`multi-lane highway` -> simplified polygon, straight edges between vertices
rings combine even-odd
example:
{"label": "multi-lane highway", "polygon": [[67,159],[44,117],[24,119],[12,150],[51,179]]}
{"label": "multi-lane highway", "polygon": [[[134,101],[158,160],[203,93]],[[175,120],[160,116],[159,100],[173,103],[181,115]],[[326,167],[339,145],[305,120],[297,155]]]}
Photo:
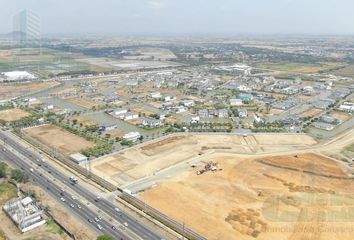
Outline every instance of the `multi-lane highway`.
{"label": "multi-lane highway", "polygon": [[[101,230],[115,237],[115,239],[133,239],[160,240],[161,238],[152,230],[121,210],[118,212],[116,206],[107,200],[102,198],[98,200],[96,195],[79,183],[79,184],[72,185],[69,180],[69,177],[54,167],[47,163],[38,165],[38,161],[42,158],[37,154],[18,143],[18,139],[9,132],[0,131],[0,138],[9,146],[25,157],[26,159],[45,171],[58,181],[62,182],[68,188],[77,196],[89,202],[111,218],[127,228],[123,234],[119,229],[113,230],[112,225],[102,219],[99,224],[104,228]],[[31,165],[16,155],[8,151],[4,152],[2,151],[0,156],[4,157],[8,161],[12,161],[12,163],[30,175],[38,184],[60,200],[62,191],[62,188],[49,179],[44,180],[45,176],[44,175],[40,176],[36,171],[30,171]],[[97,222],[93,221],[97,216],[86,207],[82,206],[82,209],[77,208],[77,203],[68,196],[63,203],[68,205],[71,211],[88,221],[88,219],[93,220],[91,224],[95,227],[97,227]],[[133,233],[133,236],[128,236],[129,231]],[[69,206],[73,204],[74,207]]]}

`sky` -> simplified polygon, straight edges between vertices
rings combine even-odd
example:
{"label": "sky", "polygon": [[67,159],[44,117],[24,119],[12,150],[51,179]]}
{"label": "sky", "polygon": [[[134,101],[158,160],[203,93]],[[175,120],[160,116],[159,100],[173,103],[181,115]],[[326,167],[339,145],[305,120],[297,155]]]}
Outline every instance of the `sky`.
{"label": "sky", "polygon": [[211,34],[309,34],[313,35],[324,34],[347,34],[354,35],[354,0],[349,0],[0,0],[0,33],[6,33],[12,31],[12,16],[24,9],[29,9],[36,13],[41,19],[43,33],[79,33],[104,34],[122,36],[131,34],[152,35],[176,35]]}

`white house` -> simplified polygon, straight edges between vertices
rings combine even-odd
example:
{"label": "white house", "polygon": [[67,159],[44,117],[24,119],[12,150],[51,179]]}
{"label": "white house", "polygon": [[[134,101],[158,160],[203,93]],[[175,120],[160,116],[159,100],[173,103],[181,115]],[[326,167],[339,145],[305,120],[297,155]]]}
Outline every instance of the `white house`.
{"label": "white house", "polygon": [[128,133],[123,136],[123,140],[128,141],[133,141],[133,142],[138,140],[141,136],[142,135],[138,132],[130,132]]}
{"label": "white house", "polygon": [[123,118],[125,121],[137,119],[139,118],[139,114],[134,112],[128,112],[130,113],[126,113]]}
{"label": "white house", "polygon": [[182,104],[186,107],[191,107],[195,105],[195,101],[193,100],[183,100]]}
{"label": "white house", "polygon": [[161,98],[162,96],[160,92],[153,92],[155,93],[151,93],[150,96],[153,98],[158,99],[156,98]]}
{"label": "white house", "polygon": [[230,99],[230,106],[239,106],[243,105],[243,103],[241,99]]}
{"label": "white house", "polygon": [[129,111],[127,109],[123,108],[118,108],[114,110],[113,109],[113,114],[117,116],[120,115],[125,114]]}

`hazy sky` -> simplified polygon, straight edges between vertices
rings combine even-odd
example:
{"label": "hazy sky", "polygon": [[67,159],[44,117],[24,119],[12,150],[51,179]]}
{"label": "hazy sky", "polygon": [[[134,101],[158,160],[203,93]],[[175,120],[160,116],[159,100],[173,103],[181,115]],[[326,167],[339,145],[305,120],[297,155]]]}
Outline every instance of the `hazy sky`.
{"label": "hazy sky", "polygon": [[241,33],[268,34],[354,34],[354,0],[0,0],[0,32],[10,32],[12,28],[12,16],[23,9],[29,9],[38,14],[42,21],[42,32],[47,33],[94,33],[123,35],[128,34],[185,34],[200,33],[237,34]]}

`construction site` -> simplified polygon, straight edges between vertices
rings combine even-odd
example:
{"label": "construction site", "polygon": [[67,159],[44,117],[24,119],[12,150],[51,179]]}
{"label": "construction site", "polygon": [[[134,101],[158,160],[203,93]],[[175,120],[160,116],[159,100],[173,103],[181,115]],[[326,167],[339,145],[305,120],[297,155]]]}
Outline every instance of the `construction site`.
{"label": "construction site", "polygon": [[[332,158],[325,154],[329,152],[339,154],[341,150],[354,142],[353,131],[350,131],[328,142],[317,142],[305,135],[301,136],[293,136],[293,144],[284,141],[286,136],[280,136],[278,140],[276,135],[272,135],[272,142],[267,141],[268,137],[264,135],[245,136],[215,136],[208,138],[204,136],[188,136],[189,141],[198,139],[197,143],[189,144],[190,148],[197,149],[195,156],[177,165],[155,173],[151,176],[128,184],[126,188],[136,193],[138,198],[179,222],[184,224],[209,239],[336,239],[352,239],[352,233],[345,231],[337,232],[345,226],[351,230],[354,226],[351,210],[354,205],[352,194],[354,188],[353,171],[349,166],[349,162]],[[162,153],[169,143],[166,139],[154,144]],[[232,141],[220,141],[222,137]],[[249,145],[242,145],[243,141],[248,141]],[[258,141],[258,145],[252,145],[253,141]],[[234,143],[238,141],[242,144]]]}

